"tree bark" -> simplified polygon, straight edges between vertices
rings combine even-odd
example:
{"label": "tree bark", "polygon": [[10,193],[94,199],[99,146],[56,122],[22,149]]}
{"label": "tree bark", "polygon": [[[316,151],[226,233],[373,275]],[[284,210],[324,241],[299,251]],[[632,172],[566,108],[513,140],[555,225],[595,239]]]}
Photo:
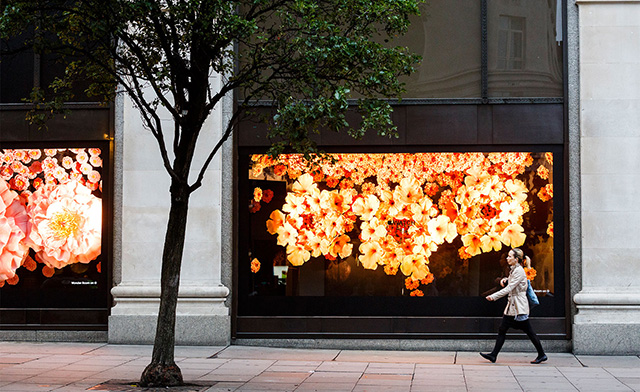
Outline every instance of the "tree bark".
{"label": "tree bark", "polygon": [[180,368],[175,364],[174,355],[176,313],[182,257],[184,247],[189,198],[190,194],[186,183],[182,184],[173,179],[171,189],[171,203],[168,223],[165,237],[162,261],[160,303],[153,351],[151,363],[146,367],[141,376],[140,385],[144,387],[171,386],[183,385],[183,379]]}

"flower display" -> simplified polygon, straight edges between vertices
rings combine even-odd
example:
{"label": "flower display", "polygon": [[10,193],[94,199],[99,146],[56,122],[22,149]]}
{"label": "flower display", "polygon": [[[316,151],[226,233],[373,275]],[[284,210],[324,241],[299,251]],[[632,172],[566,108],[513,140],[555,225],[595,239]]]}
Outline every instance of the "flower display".
{"label": "flower display", "polygon": [[[101,150],[97,148],[54,149],[0,149],[0,288],[6,283],[17,284],[19,280],[16,270],[21,267],[28,271],[37,271],[39,262],[42,267],[39,271],[46,277],[52,277],[57,270],[71,264],[92,262],[101,253],[102,209],[100,196],[102,189],[101,160]],[[100,261],[96,265],[96,272],[101,273]]]}
{"label": "flower display", "polygon": [[14,279],[16,271],[23,263],[28,254],[28,248],[23,241],[26,235],[28,224],[28,218],[25,207],[21,202],[16,192],[10,190],[6,181],[0,178],[0,281]]}
{"label": "flower display", "polygon": [[78,182],[72,181],[60,185],[46,184],[34,192],[28,199],[27,211],[31,225],[27,238],[27,243],[35,250],[37,259],[50,267],[59,268],[75,263],[88,263],[97,257],[101,251],[101,223],[102,209],[101,200],[92,194],[90,189]]}
{"label": "flower display", "polygon": [[[525,243],[527,236],[523,224],[531,203],[529,196],[532,191],[545,203],[553,197],[552,183],[536,186],[537,194],[531,185],[535,174],[538,181],[551,180],[552,153],[544,153],[544,165],[538,165],[536,169],[528,169],[534,162],[531,153],[517,152],[499,153],[333,154],[327,159],[306,160],[299,154],[284,154],[277,157],[257,154],[251,156],[253,176],[258,177],[267,173],[288,183],[285,201],[281,208],[272,211],[266,223],[267,231],[276,236],[278,245],[285,247],[288,261],[295,266],[302,265],[313,257],[324,257],[329,260],[354,256],[364,269],[375,270],[381,265],[387,275],[394,275],[399,271],[407,277],[407,281],[429,284],[435,279],[429,268],[429,257],[446,243],[456,244],[460,259],[465,260],[480,254],[502,250],[502,246],[519,247]],[[258,192],[256,187],[253,196],[254,202],[264,201],[266,191]],[[417,290],[412,282],[406,289]],[[546,233],[553,234],[552,223]],[[525,172],[532,174],[525,180]]]}

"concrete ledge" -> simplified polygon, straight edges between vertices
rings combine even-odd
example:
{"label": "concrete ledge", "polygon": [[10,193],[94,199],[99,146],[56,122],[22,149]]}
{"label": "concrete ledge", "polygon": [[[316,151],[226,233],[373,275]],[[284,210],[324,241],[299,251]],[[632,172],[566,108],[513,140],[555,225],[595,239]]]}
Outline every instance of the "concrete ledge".
{"label": "concrete ledge", "polygon": [[[176,321],[176,345],[228,345],[230,336],[230,316],[178,315]],[[153,344],[155,336],[155,330],[158,316],[150,315],[110,315],[109,320],[108,342],[116,344]]]}
{"label": "concrete ledge", "polygon": [[0,341],[44,342],[71,342],[94,343],[103,343],[107,342],[107,331],[70,331],[16,330],[0,330]]}
{"label": "concrete ledge", "polygon": [[[422,340],[368,339],[235,339],[231,344],[245,346],[255,346],[289,348],[322,349],[367,350],[431,351],[491,351],[496,340],[479,339],[475,340]],[[509,352],[519,352],[536,351],[529,339],[517,339],[512,335],[508,334],[502,351]],[[567,340],[544,340],[542,344],[546,352],[571,352],[571,342]]]}
{"label": "concrete ledge", "polygon": [[574,354],[604,355],[636,355],[640,354],[640,323],[627,323],[623,324],[609,323],[584,323],[576,322],[573,327],[573,350]]}

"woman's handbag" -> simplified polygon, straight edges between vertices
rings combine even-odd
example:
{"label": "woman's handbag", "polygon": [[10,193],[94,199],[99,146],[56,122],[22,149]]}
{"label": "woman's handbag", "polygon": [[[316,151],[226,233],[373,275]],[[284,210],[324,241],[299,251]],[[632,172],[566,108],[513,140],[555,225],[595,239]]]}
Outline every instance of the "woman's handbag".
{"label": "woman's handbag", "polygon": [[526,293],[529,303],[530,310],[536,306],[539,305],[539,301],[537,296],[534,291],[529,280],[527,280],[528,285]]}

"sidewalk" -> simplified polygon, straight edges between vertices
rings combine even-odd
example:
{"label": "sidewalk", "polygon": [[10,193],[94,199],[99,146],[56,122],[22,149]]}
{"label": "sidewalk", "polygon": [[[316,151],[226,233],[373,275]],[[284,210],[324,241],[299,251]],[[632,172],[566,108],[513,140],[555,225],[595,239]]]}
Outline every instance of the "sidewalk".
{"label": "sidewalk", "polygon": [[363,350],[291,349],[239,346],[219,347],[176,347],[176,360],[190,386],[169,389],[137,388],[133,385],[150,359],[151,346],[136,346],[72,343],[30,343],[0,342],[0,391],[156,391],[204,392],[233,391],[466,391],[640,391],[640,358],[636,356],[611,357],[574,355],[565,353],[550,353],[548,362],[540,365],[529,365],[536,353],[501,353],[496,364],[489,363],[473,352],[361,351]]}

